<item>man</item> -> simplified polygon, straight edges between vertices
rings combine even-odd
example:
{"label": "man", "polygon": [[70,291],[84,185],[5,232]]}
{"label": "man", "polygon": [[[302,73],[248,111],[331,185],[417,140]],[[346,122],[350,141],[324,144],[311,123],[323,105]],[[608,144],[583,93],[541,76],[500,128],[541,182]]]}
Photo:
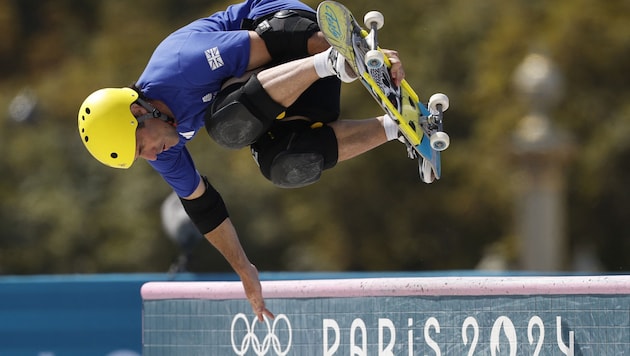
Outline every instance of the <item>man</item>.
{"label": "man", "polygon": [[[250,146],[263,175],[278,186],[288,188],[300,187],[316,182],[324,170],[398,137],[397,127],[392,120],[382,116],[363,120],[338,120],[340,81],[351,82],[357,78],[342,58],[326,42],[319,31],[313,10],[297,0],[248,0],[209,17],[195,21],[171,34],[157,47],[143,73],[132,88],[109,88],[96,91],[85,100],[78,114],[79,131],[86,148],[97,160],[111,167],[128,168],[139,157],[146,159],[176,192],[191,219],[212,245],[220,251],[241,279],[247,297],[259,320],[274,316],[265,306],[257,269],[251,264],[243,250],[222,198],[205,177],[198,173],[185,145],[203,125],[215,141],[229,149]],[[392,63],[392,76],[399,85],[404,73],[396,52],[386,51]]]}

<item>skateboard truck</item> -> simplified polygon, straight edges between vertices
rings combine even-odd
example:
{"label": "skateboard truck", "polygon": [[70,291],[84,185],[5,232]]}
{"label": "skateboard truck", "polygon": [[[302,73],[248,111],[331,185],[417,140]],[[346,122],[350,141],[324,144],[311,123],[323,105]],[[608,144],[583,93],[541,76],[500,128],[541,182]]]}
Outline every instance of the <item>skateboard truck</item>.
{"label": "skateboard truck", "polygon": [[[378,50],[377,31],[384,26],[384,18],[383,14],[377,11],[369,11],[364,17],[364,25],[371,31],[366,39],[370,48],[370,49],[365,56],[365,65],[370,69],[377,69],[384,65],[385,61],[383,52]],[[371,36],[371,40],[367,38]]]}
{"label": "skateboard truck", "polygon": [[446,94],[438,93],[431,96],[427,105],[430,113],[427,119],[428,126],[427,131],[431,132],[430,139],[431,147],[437,151],[442,151],[448,148],[450,144],[450,138],[443,130],[443,112],[447,110],[449,106],[449,100]]}

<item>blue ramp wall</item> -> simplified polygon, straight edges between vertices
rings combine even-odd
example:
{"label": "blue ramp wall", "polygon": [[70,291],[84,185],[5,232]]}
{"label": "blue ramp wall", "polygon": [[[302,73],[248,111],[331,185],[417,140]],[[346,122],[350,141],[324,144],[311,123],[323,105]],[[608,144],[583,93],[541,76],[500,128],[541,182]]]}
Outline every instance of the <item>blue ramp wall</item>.
{"label": "blue ramp wall", "polygon": [[[0,277],[0,356],[75,356],[97,355],[102,356],[141,356],[142,334],[142,302],[139,292],[141,285],[148,281],[167,280],[168,276],[163,274],[151,275],[83,275]],[[178,279],[191,280],[196,279],[191,275],[185,275]]]}
{"label": "blue ramp wall", "polygon": [[[142,301],[139,288],[146,282],[171,280],[172,276],[165,274],[106,274],[97,275],[0,276],[0,356],[138,356],[142,354]],[[376,274],[350,273],[268,273],[261,273],[261,279],[273,280],[280,279],[349,278],[361,276],[402,276],[406,273],[380,273]],[[174,276],[176,281],[237,281],[237,276],[230,273],[202,274],[183,273]]]}

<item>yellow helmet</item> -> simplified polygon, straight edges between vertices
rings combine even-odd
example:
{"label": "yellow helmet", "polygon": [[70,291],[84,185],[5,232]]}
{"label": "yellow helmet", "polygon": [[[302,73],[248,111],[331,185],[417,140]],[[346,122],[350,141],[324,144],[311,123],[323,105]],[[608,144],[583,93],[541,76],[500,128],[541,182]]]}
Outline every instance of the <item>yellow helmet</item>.
{"label": "yellow helmet", "polygon": [[83,143],[92,156],[105,165],[116,168],[129,168],[135,160],[136,148],[136,138],[135,134],[139,123],[130,110],[130,105],[138,100],[138,94],[130,88],[104,88],[93,93],[85,99],[78,113],[78,127]]}

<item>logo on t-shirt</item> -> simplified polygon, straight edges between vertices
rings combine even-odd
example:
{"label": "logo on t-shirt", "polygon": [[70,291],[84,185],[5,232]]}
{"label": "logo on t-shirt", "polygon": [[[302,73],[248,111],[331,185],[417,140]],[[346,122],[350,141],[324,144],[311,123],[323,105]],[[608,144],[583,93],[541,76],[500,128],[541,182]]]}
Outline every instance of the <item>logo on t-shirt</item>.
{"label": "logo on t-shirt", "polygon": [[216,70],[224,65],[224,62],[220,54],[218,47],[213,47],[215,48],[207,49],[205,52],[206,57],[209,64],[212,70]]}
{"label": "logo on t-shirt", "polygon": [[186,139],[189,140],[193,138],[191,137],[194,137],[196,133],[196,131],[189,131],[187,132],[179,132],[179,136],[180,135]]}

